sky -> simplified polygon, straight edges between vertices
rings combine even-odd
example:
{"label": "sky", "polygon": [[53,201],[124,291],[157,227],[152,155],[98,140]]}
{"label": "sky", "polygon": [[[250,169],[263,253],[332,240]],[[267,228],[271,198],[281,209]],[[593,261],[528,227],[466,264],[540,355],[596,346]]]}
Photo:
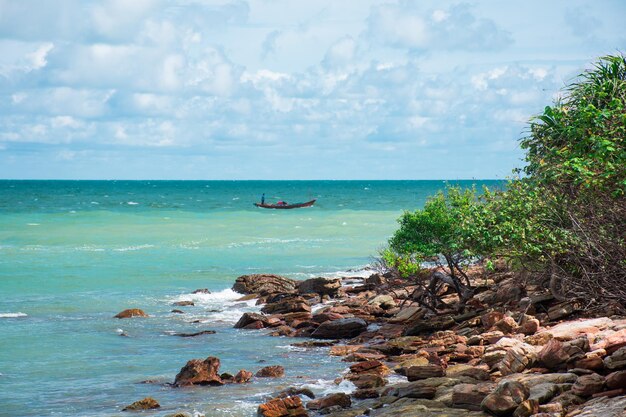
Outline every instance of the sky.
{"label": "sky", "polygon": [[528,134],[528,121],[558,98],[564,87],[602,55],[626,51],[626,0],[429,1],[329,0],[109,0],[0,0],[0,179],[424,179],[505,178],[524,163],[518,140]]}

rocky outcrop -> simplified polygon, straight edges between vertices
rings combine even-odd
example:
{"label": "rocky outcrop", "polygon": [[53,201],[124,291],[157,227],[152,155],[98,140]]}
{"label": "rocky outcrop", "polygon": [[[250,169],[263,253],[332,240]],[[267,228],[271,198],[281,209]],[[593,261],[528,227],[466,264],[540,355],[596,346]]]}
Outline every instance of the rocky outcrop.
{"label": "rocky outcrop", "polygon": [[143,310],[139,309],[127,309],[115,315],[114,317],[120,319],[136,317],[149,317]]}
{"label": "rocky outcrop", "polygon": [[260,310],[264,313],[269,314],[282,314],[291,313],[304,312],[311,313],[311,308],[307,302],[301,297],[286,297],[276,302],[267,304]]}
{"label": "rocky outcrop", "polygon": [[269,323],[269,318],[264,315],[256,313],[246,312],[242,316],[239,320],[234,327],[237,328],[250,328],[249,326],[254,325],[252,328],[262,328],[266,327]]}
{"label": "rocky outcrop", "polygon": [[223,385],[224,383],[219,374],[220,360],[215,357],[209,357],[204,360],[198,359],[194,359],[187,362],[187,363],[175,377],[174,386],[178,387],[194,385]]}
{"label": "rocky outcrop", "polygon": [[353,338],[364,332],[367,328],[367,324],[363,319],[357,318],[346,318],[332,321],[327,321],[321,324],[311,335],[312,338],[321,339],[336,339]]}
{"label": "rocky outcrop", "polygon": [[334,393],[318,399],[312,400],[307,403],[307,409],[314,410],[324,410],[333,407],[347,408],[351,406],[351,400],[349,396],[343,393]]}
{"label": "rocky outcrop", "polygon": [[145,398],[137,401],[123,408],[122,411],[135,411],[155,409],[160,408],[160,404],[154,398],[150,397]]}
{"label": "rocky outcrop", "polygon": [[257,294],[263,296],[278,293],[284,293],[293,292],[297,286],[297,281],[277,275],[271,274],[253,274],[238,277],[232,287],[233,291],[243,294]]}

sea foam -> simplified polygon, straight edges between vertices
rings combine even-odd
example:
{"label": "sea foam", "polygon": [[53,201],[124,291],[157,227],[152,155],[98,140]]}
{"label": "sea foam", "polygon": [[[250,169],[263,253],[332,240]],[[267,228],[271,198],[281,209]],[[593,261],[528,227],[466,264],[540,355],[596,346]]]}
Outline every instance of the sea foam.
{"label": "sea foam", "polygon": [[19,312],[15,312],[17,313],[0,313],[0,318],[13,318],[25,317],[29,316],[25,313]]}

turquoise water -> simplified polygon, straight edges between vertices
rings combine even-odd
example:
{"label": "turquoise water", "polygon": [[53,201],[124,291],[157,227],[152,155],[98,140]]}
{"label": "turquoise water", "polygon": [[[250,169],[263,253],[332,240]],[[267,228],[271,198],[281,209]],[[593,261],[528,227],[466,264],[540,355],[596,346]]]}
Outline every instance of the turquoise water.
{"label": "turquoise water", "polygon": [[[149,415],[166,415],[178,410],[211,416],[253,416],[266,394],[290,386],[306,385],[318,393],[352,389],[348,386],[334,387],[331,380],[347,366],[322,350],[298,350],[288,345],[299,340],[265,337],[262,331],[242,331],[231,328],[244,311],[258,310],[254,303],[235,302],[238,295],[229,290],[236,276],[253,273],[277,273],[300,279],[323,275],[367,275],[366,266],[396,227],[396,220],[403,210],[420,207],[428,196],[446,184],[435,181],[0,181],[0,415],[42,416],[46,415],[117,416],[123,406],[149,395],[161,401],[162,409]],[[287,369],[284,380],[256,380],[251,385],[214,388],[171,389],[167,386],[187,360],[213,355],[222,359],[222,370],[233,373],[243,368],[254,372],[267,364],[281,364]],[[268,203],[282,199],[291,203],[317,198],[317,203],[311,208],[283,211],[260,209],[252,205],[264,191]],[[112,318],[120,310],[137,307],[152,315],[147,319],[119,320]],[[186,315],[171,314],[172,301],[194,300],[195,307],[184,307]],[[216,334],[190,338],[175,337],[171,333],[216,329]],[[191,295],[196,288],[209,288],[211,295]],[[476,184],[499,185],[494,181],[481,181]],[[150,384],[139,384],[145,380],[155,380]],[[474,182],[460,182],[467,187]],[[119,337],[122,331],[130,337]]]}

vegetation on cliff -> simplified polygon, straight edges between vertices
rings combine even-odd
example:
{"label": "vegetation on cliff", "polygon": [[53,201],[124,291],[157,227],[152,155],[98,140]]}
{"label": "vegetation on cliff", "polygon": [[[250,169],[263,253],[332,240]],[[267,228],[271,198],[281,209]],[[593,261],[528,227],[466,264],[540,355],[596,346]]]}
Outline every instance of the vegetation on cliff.
{"label": "vegetation on cliff", "polygon": [[432,197],[421,210],[405,213],[399,218],[400,227],[391,238],[382,258],[385,264],[402,275],[417,277],[421,262],[435,258],[446,268],[457,290],[464,285],[464,267],[468,260],[505,258],[523,276],[550,289],[555,297],[562,300],[578,300],[587,306],[613,304],[626,306],[626,57],[619,55],[600,58],[591,69],[582,74],[564,90],[562,98],[544,109],[543,113],[531,119],[529,134],[519,142],[526,151],[526,165],[504,190],[486,190],[480,195],[474,190],[463,190],[453,187]]}

